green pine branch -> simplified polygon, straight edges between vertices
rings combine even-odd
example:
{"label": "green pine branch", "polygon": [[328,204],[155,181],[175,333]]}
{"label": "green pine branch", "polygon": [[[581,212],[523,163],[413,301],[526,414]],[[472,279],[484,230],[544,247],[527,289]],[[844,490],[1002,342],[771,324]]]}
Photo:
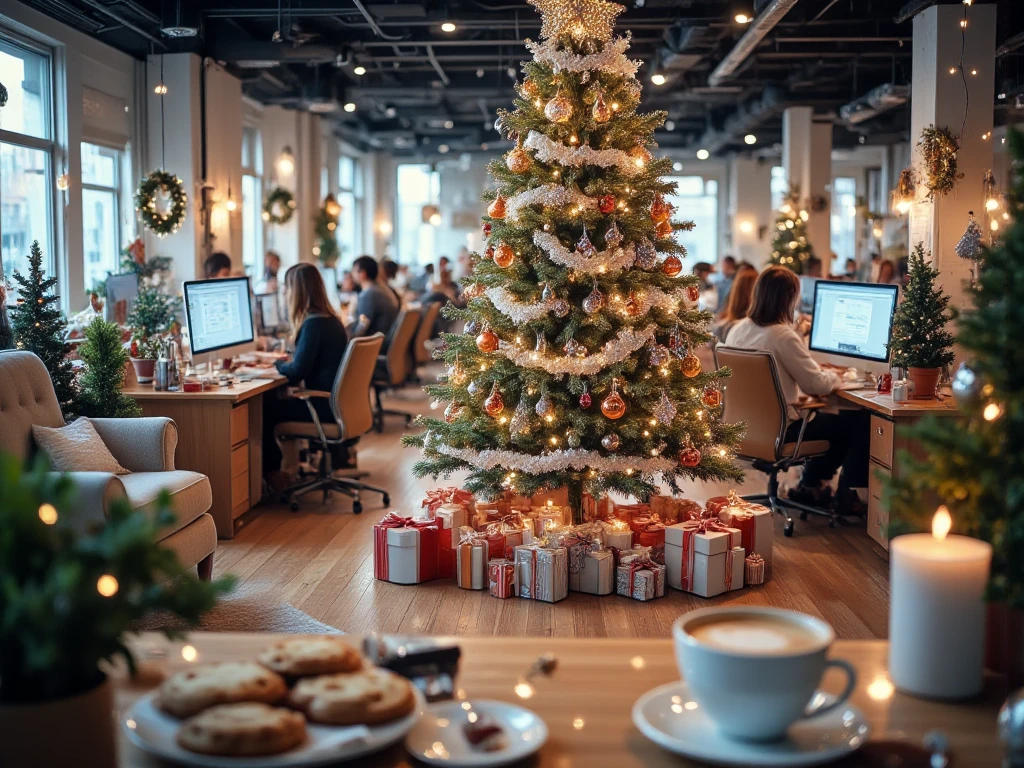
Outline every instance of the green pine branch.
{"label": "green pine branch", "polygon": [[142,416],[142,409],[134,399],[122,393],[126,368],[130,358],[122,343],[122,334],[118,325],[104,321],[101,317],[96,317],[85,329],[85,341],[79,349],[79,355],[85,364],[85,372],[80,376],[81,394],[79,411],[81,415],[91,417],[114,417],[121,418]]}

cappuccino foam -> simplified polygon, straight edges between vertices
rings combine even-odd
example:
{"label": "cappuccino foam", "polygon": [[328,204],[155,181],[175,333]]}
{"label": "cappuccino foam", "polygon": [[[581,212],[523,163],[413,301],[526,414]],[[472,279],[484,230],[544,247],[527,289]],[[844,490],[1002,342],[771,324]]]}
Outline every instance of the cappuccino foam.
{"label": "cappuccino foam", "polygon": [[820,647],[822,639],[812,630],[800,624],[773,617],[753,614],[749,615],[740,614],[712,618],[688,628],[686,632],[703,645],[727,652],[754,655],[780,655],[804,652]]}

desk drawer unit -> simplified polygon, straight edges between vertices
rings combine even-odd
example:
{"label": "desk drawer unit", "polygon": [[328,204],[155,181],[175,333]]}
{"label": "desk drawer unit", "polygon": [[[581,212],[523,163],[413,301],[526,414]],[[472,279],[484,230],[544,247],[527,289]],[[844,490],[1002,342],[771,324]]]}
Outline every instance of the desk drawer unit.
{"label": "desk drawer unit", "polygon": [[230,422],[230,438],[232,447],[249,439],[249,404],[243,403],[233,408],[232,407]]}
{"label": "desk drawer unit", "polygon": [[869,452],[871,459],[886,468],[891,470],[893,466],[894,446],[894,423],[873,414],[870,421],[870,448]]}
{"label": "desk drawer unit", "polygon": [[891,470],[872,459],[869,463],[868,505],[866,526],[868,535],[888,551],[888,509],[884,506],[882,501],[884,480],[891,476]]}

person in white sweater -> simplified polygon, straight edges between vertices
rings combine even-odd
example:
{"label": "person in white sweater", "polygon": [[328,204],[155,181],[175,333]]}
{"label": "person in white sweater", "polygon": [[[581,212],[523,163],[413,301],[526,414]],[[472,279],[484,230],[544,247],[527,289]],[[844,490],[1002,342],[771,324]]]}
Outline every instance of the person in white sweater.
{"label": "person in white sweater", "polygon": [[[724,346],[772,353],[777,367],[783,395],[787,403],[794,404],[806,396],[824,396],[837,389],[842,381],[837,373],[821,367],[811,356],[804,340],[794,327],[794,318],[800,295],[800,282],[796,274],[782,266],[772,266],[762,272],[755,283],[752,303],[748,316],[734,325],[729,332]],[[806,462],[800,484],[789,492],[789,498],[822,507],[832,502],[830,483],[837,469],[843,467],[841,486],[845,491],[867,487],[869,425],[865,414],[858,410],[842,410],[835,414],[817,412],[807,426],[803,440],[828,440],[831,448],[825,455]],[[800,426],[798,411],[790,405],[788,415],[791,421],[786,432],[786,441],[796,441]],[[856,511],[855,494],[845,492],[842,504],[851,507],[842,511]]]}

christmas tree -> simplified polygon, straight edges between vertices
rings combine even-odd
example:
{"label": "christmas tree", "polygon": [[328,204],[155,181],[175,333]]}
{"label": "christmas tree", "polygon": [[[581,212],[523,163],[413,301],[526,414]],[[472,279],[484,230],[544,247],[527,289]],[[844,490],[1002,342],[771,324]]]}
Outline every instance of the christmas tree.
{"label": "christmas tree", "polygon": [[50,375],[56,396],[62,410],[66,416],[74,412],[76,389],[73,367],[67,356],[68,346],[65,341],[67,323],[59,308],[59,297],[52,292],[58,280],[54,277],[45,277],[42,262],[43,256],[38,241],[34,241],[31,247],[29,259],[30,270],[27,277],[15,270],[13,278],[18,287],[18,299],[16,305],[10,308],[11,321],[15,348],[33,352],[41,359]]}
{"label": "christmas tree", "polygon": [[139,292],[127,319],[127,323],[133,330],[135,337],[145,340],[168,331],[175,318],[175,309],[177,300],[173,297],[163,293],[156,287],[150,285],[146,282],[140,280]]}
{"label": "christmas tree", "polygon": [[672,208],[665,199],[675,188],[660,177],[672,171],[671,159],[652,157],[653,131],[665,121],[665,112],[637,113],[641,87],[635,76],[639,63],[625,57],[630,36],[612,38],[612,27],[623,6],[601,0],[530,0],[542,13],[541,43],[526,41],[535,58],[525,65],[514,112],[499,111],[500,130],[517,145],[489,167],[496,189],[483,195],[490,204],[483,226],[489,242],[484,255],[474,255],[472,274],[462,280],[470,299],[466,309],[449,308],[447,317],[468,321],[465,335],[445,334],[443,356],[448,368],[440,384],[426,388],[446,417],[422,419],[426,431],[406,441],[424,449],[416,474],[438,476],[469,469],[466,489],[491,498],[506,490],[526,495],[566,486],[575,523],[582,522],[582,492],[616,491],[643,499],[657,491],[659,478],[677,493],[680,478],[740,478],[731,456],[743,428],[721,422],[721,383],[728,371],[703,371],[693,349],[708,340],[709,314],[697,311],[698,279],[682,273],[685,251],[672,234],[693,224],[671,222]]}
{"label": "christmas tree", "polygon": [[798,187],[793,187],[780,207],[776,219],[776,232],[772,245],[771,264],[784,266],[798,274],[802,274],[805,262],[815,253],[807,238],[807,223],[809,215],[806,209],[801,207]]}
{"label": "christmas tree", "polygon": [[138,417],[142,415],[141,409],[135,400],[121,392],[125,376],[125,367],[129,360],[128,352],[123,348],[121,331],[116,323],[107,322],[97,316],[85,329],[85,343],[79,348],[79,354],[86,366],[85,371],[80,378],[81,394],[79,400],[79,415],[91,417]]}
{"label": "christmas tree", "polygon": [[909,530],[929,530],[935,507],[922,503],[922,498],[934,498],[946,505],[953,519],[953,532],[980,538],[992,544],[993,554],[988,597],[1016,609],[1024,609],[1024,377],[1024,348],[1018,335],[1024,324],[1024,177],[1020,173],[1024,155],[1024,135],[1012,130],[1007,133],[1011,156],[1016,160],[1016,181],[1007,203],[1011,221],[1000,243],[982,255],[980,273],[972,293],[972,309],[959,316],[957,342],[968,362],[953,378],[953,391],[959,406],[959,418],[928,418],[915,427],[912,438],[921,441],[923,460],[903,454],[900,475],[891,479],[887,500],[890,508],[891,535]]}
{"label": "christmas tree", "polygon": [[949,296],[943,294],[941,286],[934,284],[940,272],[928,263],[922,244],[918,243],[909,258],[908,282],[903,292],[902,300],[895,312],[890,345],[892,366],[923,368],[939,368],[952,363],[954,356],[953,349],[954,335],[945,329],[952,317],[948,308]]}

